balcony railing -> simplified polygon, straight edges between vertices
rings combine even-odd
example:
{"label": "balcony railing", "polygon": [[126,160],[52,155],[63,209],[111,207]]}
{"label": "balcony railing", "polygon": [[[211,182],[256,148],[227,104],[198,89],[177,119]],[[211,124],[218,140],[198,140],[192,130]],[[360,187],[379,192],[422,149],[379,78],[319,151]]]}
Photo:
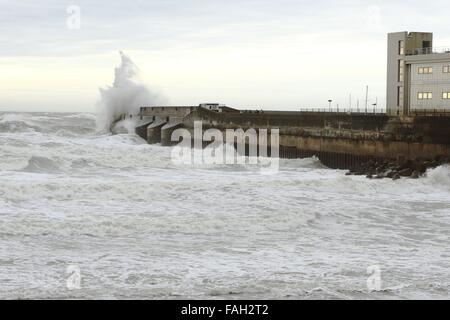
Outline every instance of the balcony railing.
{"label": "balcony railing", "polygon": [[427,48],[419,48],[411,50],[406,50],[406,55],[420,55],[433,54],[446,53],[450,53],[450,47],[436,47],[432,48],[431,47]]}

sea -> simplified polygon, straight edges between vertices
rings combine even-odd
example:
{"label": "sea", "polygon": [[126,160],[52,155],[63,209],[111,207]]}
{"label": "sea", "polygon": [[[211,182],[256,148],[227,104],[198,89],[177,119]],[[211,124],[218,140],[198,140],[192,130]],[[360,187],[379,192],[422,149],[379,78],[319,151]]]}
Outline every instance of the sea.
{"label": "sea", "polygon": [[450,286],[450,167],[444,166],[429,170],[421,179],[369,180],[362,176],[347,176],[345,171],[326,168],[317,158],[280,160],[278,173],[266,175],[256,165],[193,165],[174,163],[170,147],[148,144],[137,135],[100,133],[96,128],[96,115],[88,113],[26,113],[0,112],[0,299],[448,299]]}

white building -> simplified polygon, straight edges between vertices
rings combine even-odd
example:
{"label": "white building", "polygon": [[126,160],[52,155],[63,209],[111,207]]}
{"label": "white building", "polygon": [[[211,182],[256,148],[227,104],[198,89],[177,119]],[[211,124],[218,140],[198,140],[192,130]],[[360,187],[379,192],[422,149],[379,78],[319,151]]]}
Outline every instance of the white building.
{"label": "white building", "polygon": [[387,82],[387,111],[391,114],[410,114],[426,112],[441,112],[445,110],[450,112],[450,48],[445,48],[437,49],[433,48],[433,34],[420,32],[400,32],[388,34],[388,59]]}

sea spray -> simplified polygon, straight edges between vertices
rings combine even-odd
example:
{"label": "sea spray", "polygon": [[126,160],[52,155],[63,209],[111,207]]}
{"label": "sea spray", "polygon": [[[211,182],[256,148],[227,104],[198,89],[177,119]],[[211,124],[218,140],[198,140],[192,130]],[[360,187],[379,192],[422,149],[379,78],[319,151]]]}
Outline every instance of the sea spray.
{"label": "sea spray", "polygon": [[[119,66],[115,68],[115,76],[113,85],[105,88],[100,88],[101,99],[98,104],[99,111],[97,121],[97,131],[111,131],[122,114],[136,114],[141,106],[163,103],[163,98],[145,85],[139,78],[139,69],[128,56],[120,51],[121,61]],[[131,126],[128,122],[124,127],[128,131]],[[121,127],[120,122],[117,127]]]}
{"label": "sea spray", "polygon": [[428,169],[426,173],[428,180],[433,186],[440,187],[448,189],[450,189],[450,166],[448,165],[443,165],[436,168]]}

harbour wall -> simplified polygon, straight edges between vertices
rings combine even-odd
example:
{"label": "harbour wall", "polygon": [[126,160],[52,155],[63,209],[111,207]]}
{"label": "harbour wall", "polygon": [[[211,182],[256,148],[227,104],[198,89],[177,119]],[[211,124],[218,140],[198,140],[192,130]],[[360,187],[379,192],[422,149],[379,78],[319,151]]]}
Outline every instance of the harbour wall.
{"label": "harbour wall", "polygon": [[437,157],[450,157],[450,116],[390,116],[383,114],[308,112],[253,111],[228,112],[220,113],[197,107],[166,107],[168,108],[143,109],[139,115],[140,122],[135,131],[150,143],[160,143],[164,145],[172,145],[178,142],[171,141],[171,133],[178,128],[184,128],[193,132],[194,121],[202,121],[203,130],[214,128],[224,131],[228,129],[279,129],[280,137],[280,158],[300,158],[316,156],[326,165],[333,168],[350,169],[369,160],[394,159],[433,159]]}

